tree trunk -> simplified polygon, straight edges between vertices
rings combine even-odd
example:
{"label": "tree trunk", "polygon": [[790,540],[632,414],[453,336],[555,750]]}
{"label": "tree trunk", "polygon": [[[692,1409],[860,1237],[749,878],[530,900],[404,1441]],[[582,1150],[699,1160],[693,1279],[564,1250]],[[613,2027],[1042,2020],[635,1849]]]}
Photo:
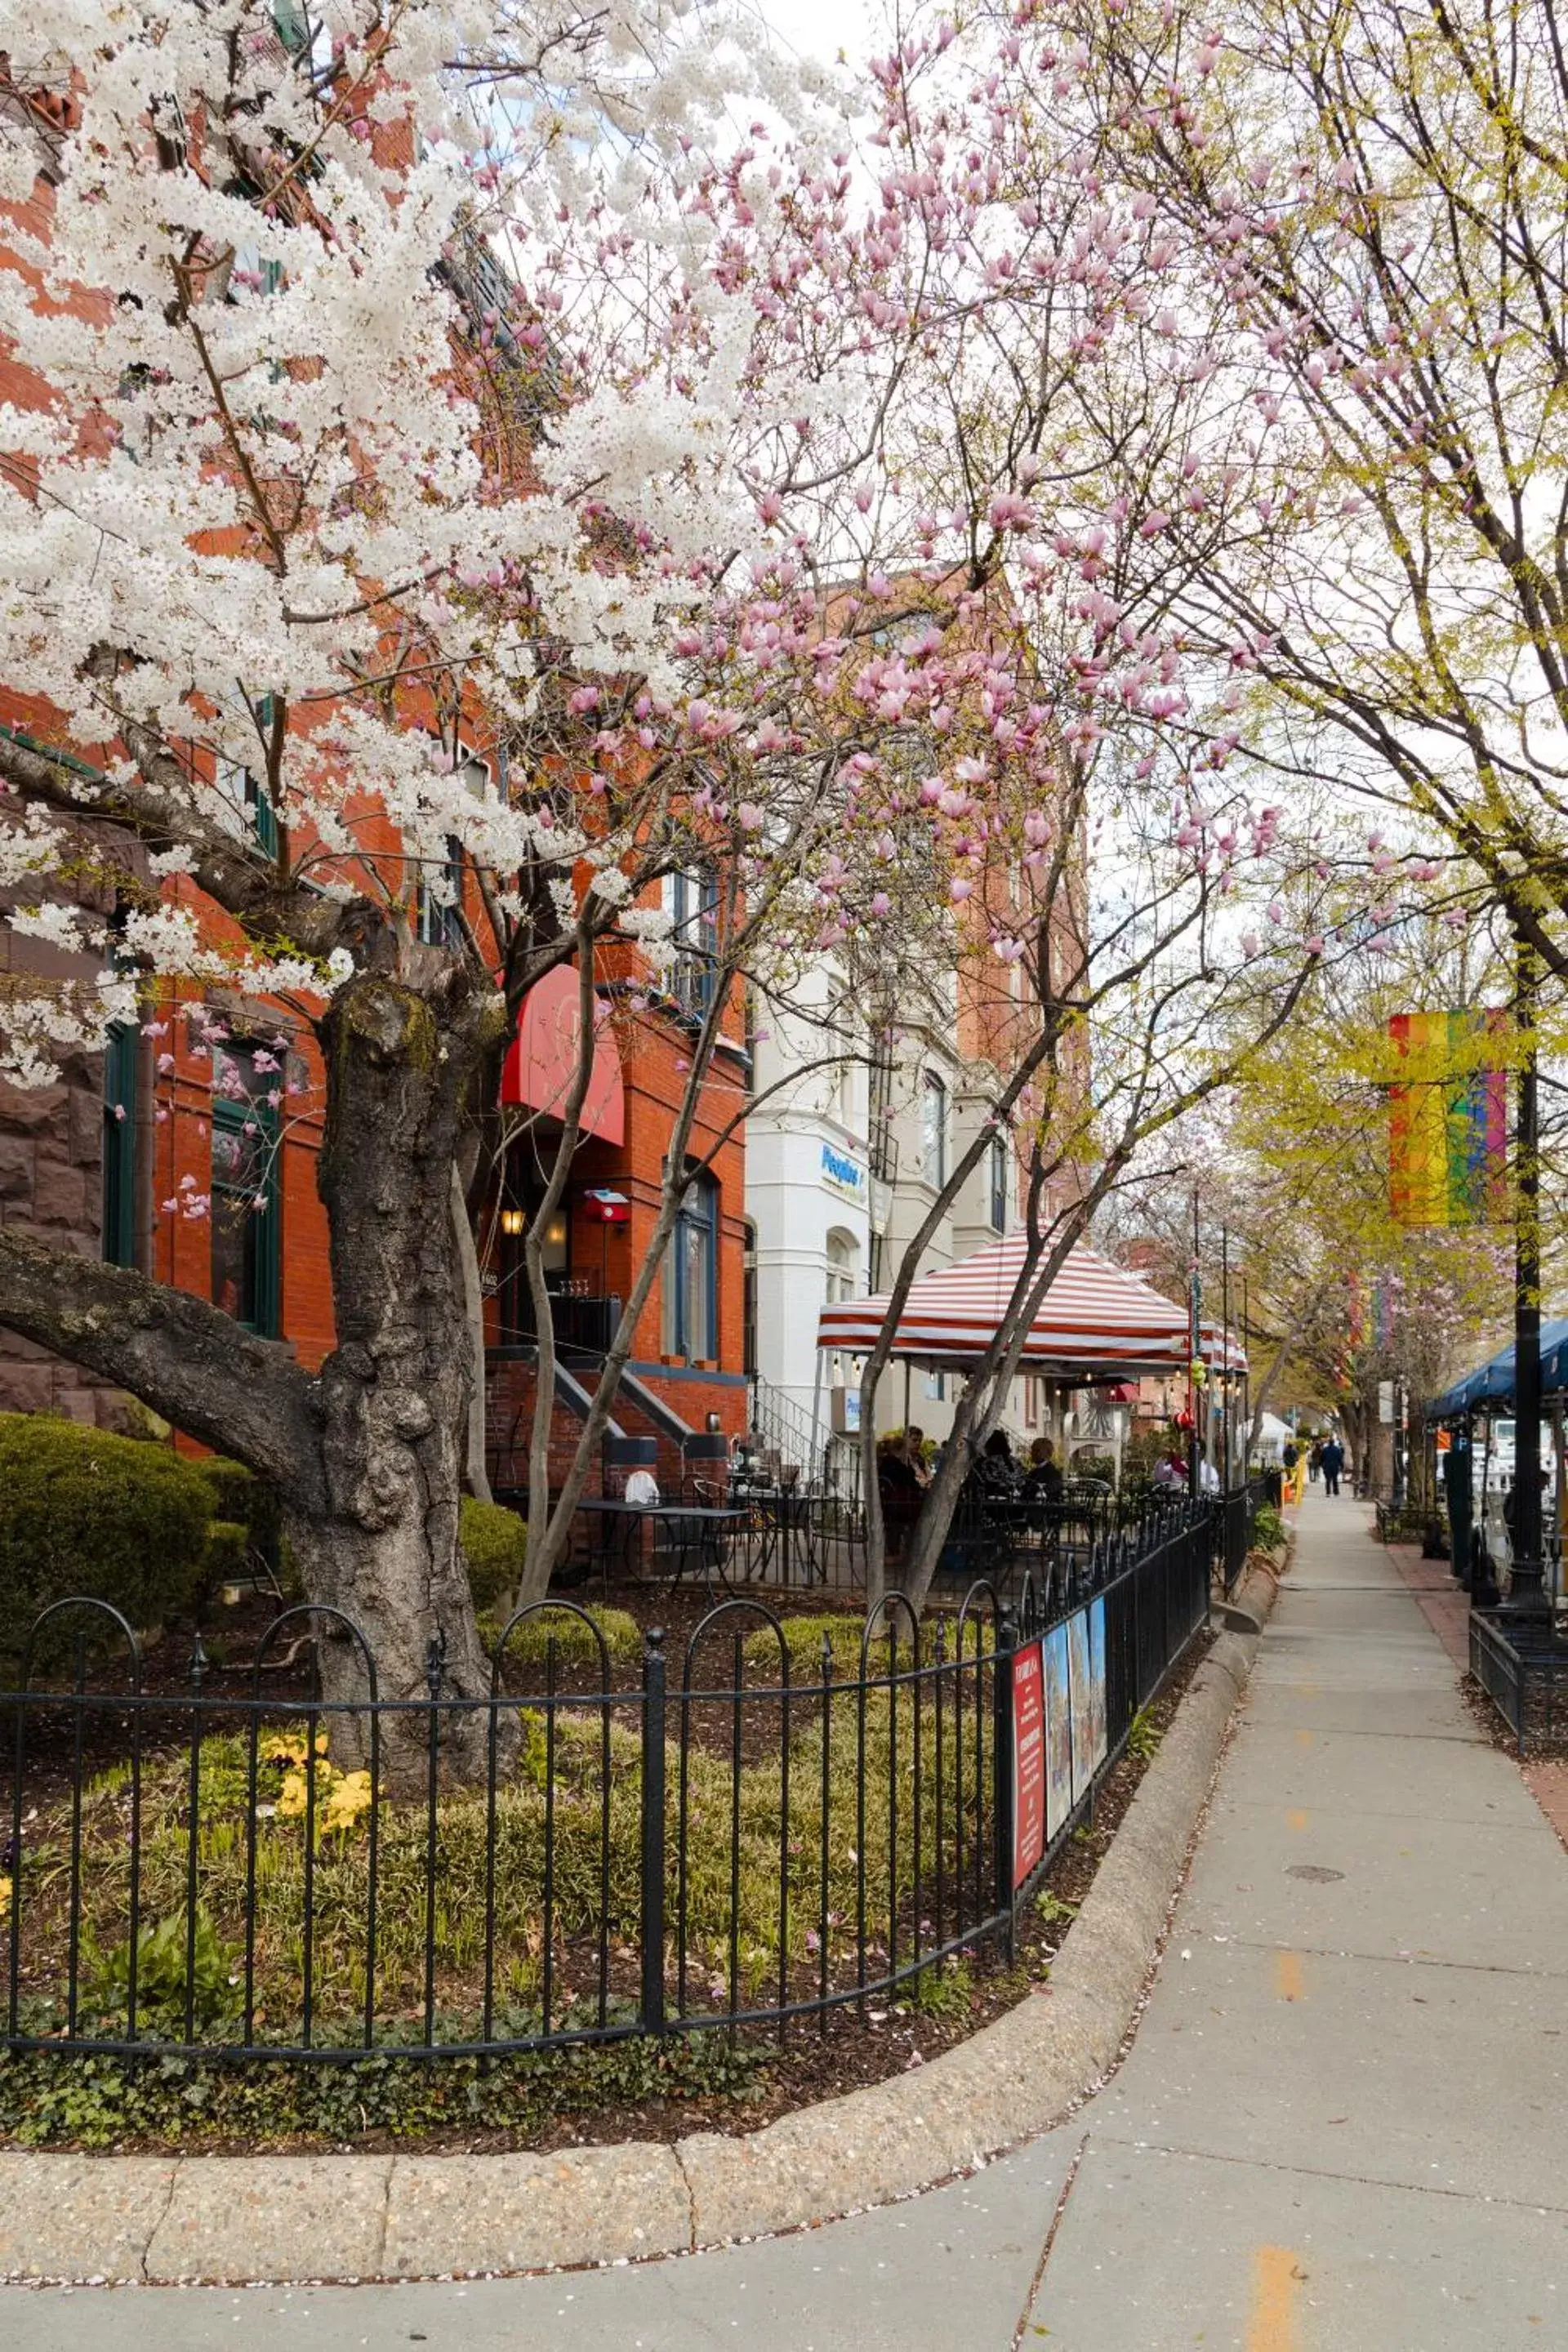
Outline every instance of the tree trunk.
{"label": "tree trunk", "polygon": [[[452,1223],[453,1157],[458,1107],[472,1054],[460,1024],[415,990],[380,976],[353,982],[335,998],[321,1027],[328,1070],[328,1113],[317,1183],[328,1214],[338,1342],[314,1383],[321,1492],[284,1498],[285,1528],[309,1597],[341,1611],[364,1635],[382,1699],[483,1700],[491,1677],[478,1636],[458,1536],[474,1360]],[[428,1770],[428,1719],[384,1716],[380,1748],[386,1784],[402,1792],[423,1786]],[[485,1710],[457,1706],[439,1722],[442,1778],[470,1781],[485,1772],[489,1728]],[[323,1696],[339,1704],[363,1698],[366,1674],[357,1641],[329,1637],[320,1644]],[[355,1715],[333,1733],[334,1754],[364,1745],[365,1719]]]}
{"label": "tree trunk", "polygon": [[479,1502],[493,1502],[486,1462],[485,1395],[485,1353],[483,1304],[478,1254],[462,1180],[455,1162],[451,1171],[451,1216],[454,1247],[461,1281],[471,1368],[470,1398],[467,1420],[466,1479],[467,1491]]}
{"label": "tree trunk", "polygon": [[[461,975],[447,971],[426,992],[378,975],[354,979],[334,998],[319,1029],[327,1064],[327,1120],[317,1182],[328,1215],[337,1346],[312,1379],[284,1343],[259,1339],[205,1298],[0,1227],[0,1323],[125,1387],[184,1431],[277,1483],[286,1537],[309,1601],[342,1612],[364,1641],[319,1623],[322,1698],[353,1711],[328,1725],[337,1760],[366,1760],[367,1650],[382,1700],[425,1700],[437,1674],[441,1697],[458,1703],[438,1719],[441,1777],[475,1781],[488,1769],[489,1667],[479,1642],[458,1534],[474,1362],[452,1212],[452,1164],[461,1102],[505,1013],[500,998],[469,994]],[[422,1790],[428,1776],[428,1718],[417,1713],[383,1717],[379,1753],[384,1784],[400,1794]],[[510,1715],[500,1722],[500,1754],[510,1760],[517,1732]]]}

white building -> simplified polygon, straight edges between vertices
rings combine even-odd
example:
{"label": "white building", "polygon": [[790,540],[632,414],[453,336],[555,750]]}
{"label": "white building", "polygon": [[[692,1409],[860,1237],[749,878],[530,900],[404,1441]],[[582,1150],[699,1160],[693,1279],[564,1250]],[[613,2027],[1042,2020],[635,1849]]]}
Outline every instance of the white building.
{"label": "white building", "polygon": [[747,1125],[746,1195],[752,1283],[754,1370],[803,1433],[809,1431],[815,1405],[824,1425],[829,1410],[818,1386],[816,1321],[825,1301],[858,1297],[868,1288],[872,1250],[868,1083],[865,1042],[848,1025],[842,977],[826,963],[796,989],[789,1010],[759,1025],[754,1046],[753,1093],[763,1100]]}
{"label": "white building", "polygon": [[[886,1287],[993,1104],[999,1080],[994,1068],[960,1054],[956,981],[936,983],[922,1017],[872,1038],[838,971],[826,965],[757,1035],[753,1087],[760,1103],[748,1118],[746,1189],[754,1290],[753,1370],[759,1377],[759,1420],[784,1420],[805,1459],[815,1425],[820,1445],[833,1431],[848,1436],[856,1426],[860,1360],[817,1357],[816,1329],[822,1306]],[[938,1271],[1009,1231],[1018,1214],[1018,1166],[1011,1140],[1000,1130],[936,1225],[922,1255],[922,1271]],[[958,1381],[895,1363],[881,1381],[876,1411],[879,1429],[915,1423],[938,1439],[951,1427]],[[1045,1429],[1045,1402],[1035,1380],[1016,1381],[1006,1420],[1026,1438]]]}

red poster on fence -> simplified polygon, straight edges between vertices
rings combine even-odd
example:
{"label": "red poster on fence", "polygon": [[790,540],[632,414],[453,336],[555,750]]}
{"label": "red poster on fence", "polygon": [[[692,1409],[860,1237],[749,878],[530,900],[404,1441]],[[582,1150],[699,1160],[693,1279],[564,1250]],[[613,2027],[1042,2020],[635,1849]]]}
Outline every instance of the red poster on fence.
{"label": "red poster on fence", "polygon": [[1041,1644],[1035,1641],[1018,1651],[1013,1660],[1013,1755],[1014,1886],[1021,1885],[1039,1863],[1045,1849],[1044,1679]]}

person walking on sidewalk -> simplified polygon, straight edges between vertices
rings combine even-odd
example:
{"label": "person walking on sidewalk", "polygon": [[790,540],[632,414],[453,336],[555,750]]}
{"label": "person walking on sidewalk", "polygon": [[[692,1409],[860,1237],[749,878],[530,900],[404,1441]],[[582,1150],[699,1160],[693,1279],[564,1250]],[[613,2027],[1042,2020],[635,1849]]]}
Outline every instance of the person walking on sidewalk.
{"label": "person walking on sidewalk", "polygon": [[1338,1498],[1340,1491],[1339,1479],[1344,1462],[1344,1450],[1336,1435],[1331,1435],[1322,1447],[1321,1463],[1326,1496]]}

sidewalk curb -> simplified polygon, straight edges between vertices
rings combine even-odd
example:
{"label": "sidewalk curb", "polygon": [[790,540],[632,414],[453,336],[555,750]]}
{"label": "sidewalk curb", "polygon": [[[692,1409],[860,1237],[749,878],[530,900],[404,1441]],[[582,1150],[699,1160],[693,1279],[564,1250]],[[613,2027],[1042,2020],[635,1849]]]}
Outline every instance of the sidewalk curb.
{"label": "sidewalk curb", "polygon": [[[752,2134],[562,2150],[549,2156],[125,2158],[0,2151],[0,2280],[41,2284],[354,2283],[619,2263],[805,2227],[913,2195],[978,2166],[1058,2123],[1097,2090],[1119,2054],[1155,1961],[1260,1632],[1224,1631],[1197,1673],[1104,1858],[1050,1979],[1004,2017],[916,2071],[797,2112]],[[1261,1627],[1272,1609],[1278,1582],[1261,1572],[1247,1580],[1236,1604]]]}

